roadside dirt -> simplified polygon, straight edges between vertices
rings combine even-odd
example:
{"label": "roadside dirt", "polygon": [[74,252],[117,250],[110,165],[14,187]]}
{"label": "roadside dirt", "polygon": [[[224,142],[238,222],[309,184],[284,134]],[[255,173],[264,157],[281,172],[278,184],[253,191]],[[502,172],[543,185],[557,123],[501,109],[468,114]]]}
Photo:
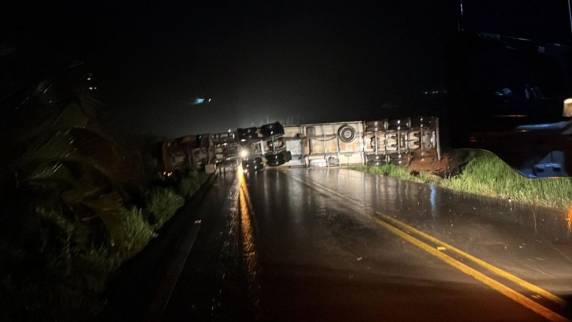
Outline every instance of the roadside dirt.
{"label": "roadside dirt", "polygon": [[437,175],[441,177],[449,177],[459,173],[466,163],[466,161],[456,153],[454,151],[450,151],[443,154],[441,160],[437,160],[436,158],[418,159],[412,161],[408,166],[409,170],[413,173],[424,172],[428,172]]}

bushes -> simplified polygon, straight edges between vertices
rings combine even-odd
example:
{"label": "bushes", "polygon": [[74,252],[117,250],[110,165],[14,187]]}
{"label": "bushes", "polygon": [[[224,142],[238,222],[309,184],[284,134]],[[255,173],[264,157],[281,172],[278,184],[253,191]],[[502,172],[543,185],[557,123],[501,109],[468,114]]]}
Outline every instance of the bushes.
{"label": "bushes", "polygon": [[[117,208],[109,207],[114,203],[105,203],[109,223],[93,223],[99,217],[78,219],[72,213],[66,214],[59,208],[50,208],[39,205],[26,215],[17,217],[18,221],[10,221],[10,226],[0,227],[0,257],[3,261],[0,267],[0,297],[4,303],[0,315],[1,321],[41,321],[45,320],[76,321],[88,320],[94,317],[105,305],[105,299],[101,297],[112,274],[127,260],[143,250],[163,224],[175,214],[185,203],[185,198],[176,193],[174,187],[155,187],[148,192],[145,209],[133,206],[128,209],[122,206]],[[178,187],[185,186],[188,196],[192,195],[204,181],[205,175],[196,174],[180,183]]]}
{"label": "bushes", "polygon": [[142,138],[141,147],[133,148],[134,144],[118,144],[117,137],[104,130],[96,117],[100,103],[84,91],[76,92],[74,84],[61,83],[56,92],[65,96],[49,102],[37,91],[30,91],[32,96],[12,102],[5,106],[13,128],[2,132],[10,152],[0,160],[0,190],[6,199],[0,217],[0,321],[80,321],[92,319],[105,303],[102,294],[110,277],[121,264],[145,248],[160,227],[184,204],[184,198],[175,192],[187,197],[193,194],[204,180],[200,173],[187,176],[175,187],[152,188],[159,178],[158,146],[154,137]]}

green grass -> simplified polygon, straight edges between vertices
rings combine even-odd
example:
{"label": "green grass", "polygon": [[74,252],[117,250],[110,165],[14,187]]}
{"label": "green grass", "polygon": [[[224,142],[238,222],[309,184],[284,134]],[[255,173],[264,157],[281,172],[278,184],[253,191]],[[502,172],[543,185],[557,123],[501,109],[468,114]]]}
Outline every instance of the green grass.
{"label": "green grass", "polygon": [[160,228],[184,205],[186,197],[190,198],[206,180],[207,175],[200,173],[191,173],[169,187],[151,187],[144,202],[128,205],[119,205],[113,213],[115,217],[112,235],[101,222],[97,223],[80,221],[70,213],[64,213],[62,208],[42,201],[29,212],[25,212],[16,216],[0,216],[0,237],[0,257],[3,261],[0,267],[0,298],[7,299],[0,307],[0,321],[68,321],[89,320],[98,314],[106,304],[104,293],[110,278],[124,262],[141,252],[154,237]]}
{"label": "green grass", "polygon": [[530,179],[520,175],[513,169],[493,153],[485,150],[461,150],[456,153],[461,162],[467,164],[460,174],[447,178],[438,178],[430,174],[422,173],[417,176],[411,175],[407,169],[389,165],[378,167],[352,167],[354,169],[376,174],[382,174],[410,181],[428,183],[434,183],[441,187],[456,191],[512,200],[526,204],[561,209],[567,209],[572,206],[572,178],[554,178]]}
{"label": "green grass", "polygon": [[149,241],[153,238],[154,234],[153,227],[145,220],[141,209],[134,207],[130,209],[125,209],[120,212],[122,222],[121,226],[122,230],[122,239],[118,246],[119,250],[124,256],[128,258],[136,254],[145,248]]}
{"label": "green grass", "polygon": [[429,173],[424,172],[420,172],[416,175],[412,174],[409,170],[403,167],[397,166],[391,164],[381,165],[382,166],[373,167],[362,165],[349,167],[352,169],[373,174],[394,177],[399,179],[404,180],[422,183],[427,183],[434,182],[438,181],[438,177]]}
{"label": "green grass", "polygon": [[185,198],[176,193],[173,188],[168,188],[160,187],[152,190],[148,200],[147,207],[153,216],[154,220],[153,226],[157,229],[159,228],[175,214],[177,210],[183,206],[185,202]]}
{"label": "green grass", "polygon": [[508,199],[529,204],[562,209],[566,209],[572,205],[572,178],[554,178],[532,179],[527,178],[519,174],[503,161],[494,154],[488,151],[478,150],[459,175],[440,181],[439,185],[453,190],[467,192],[501,198]]}

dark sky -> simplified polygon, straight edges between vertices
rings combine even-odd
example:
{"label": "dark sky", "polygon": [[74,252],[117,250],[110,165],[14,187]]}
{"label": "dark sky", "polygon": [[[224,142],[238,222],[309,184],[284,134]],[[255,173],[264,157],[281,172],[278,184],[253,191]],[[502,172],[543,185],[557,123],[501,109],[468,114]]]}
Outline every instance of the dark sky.
{"label": "dark sky", "polygon": [[[427,88],[443,89],[444,85],[444,47],[456,30],[455,1],[373,1],[366,3],[351,1],[339,6],[329,2],[268,1],[263,3],[228,1],[203,1],[201,6],[191,1],[177,5],[160,2],[143,2],[110,6],[95,1],[81,5],[77,3],[46,7],[21,8],[16,16],[3,12],[3,29],[9,31],[4,38],[18,47],[28,44],[69,57],[77,57],[84,61],[99,79],[101,92],[117,122],[135,130],[174,136],[261,124],[267,121],[308,122],[359,119],[383,114],[382,106],[387,103],[406,101],[406,97]],[[191,106],[192,98],[197,97],[213,97],[213,103],[202,106]],[[505,14],[495,6],[493,16]],[[483,22],[479,17],[470,23]]]}

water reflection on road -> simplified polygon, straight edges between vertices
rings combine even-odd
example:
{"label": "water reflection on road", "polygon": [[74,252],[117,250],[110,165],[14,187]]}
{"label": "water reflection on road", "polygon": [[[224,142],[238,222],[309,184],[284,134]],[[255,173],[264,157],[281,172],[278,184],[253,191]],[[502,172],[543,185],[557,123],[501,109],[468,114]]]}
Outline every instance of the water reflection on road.
{"label": "water reflection on road", "polygon": [[570,221],[570,212],[519,204],[508,200],[502,200],[459,193],[429,185],[403,181],[388,177],[372,175],[345,169],[288,169],[288,175],[311,181],[334,190],[385,214],[396,217],[478,256],[487,259],[512,272],[563,294],[572,294],[572,237]]}
{"label": "water reflection on road", "polygon": [[242,260],[244,265],[244,269],[247,279],[248,291],[248,295],[255,310],[254,314],[257,315],[259,311],[260,301],[260,285],[258,279],[258,269],[259,271],[257,248],[256,249],[255,217],[244,175],[240,167],[237,173],[238,179],[237,181],[239,194],[238,205],[239,205],[240,227],[240,237]]}

